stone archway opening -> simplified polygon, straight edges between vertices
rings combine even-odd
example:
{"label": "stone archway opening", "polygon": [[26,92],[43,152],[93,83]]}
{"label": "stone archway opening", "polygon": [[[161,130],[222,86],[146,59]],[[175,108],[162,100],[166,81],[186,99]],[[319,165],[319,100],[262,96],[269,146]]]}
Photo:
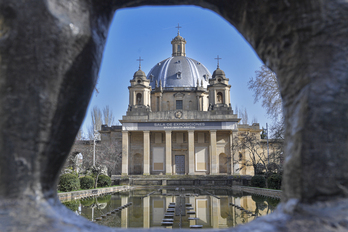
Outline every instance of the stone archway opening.
{"label": "stone archway opening", "polygon": [[[100,229],[97,225],[89,224],[82,220],[72,220],[73,214],[57,203],[56,189],[58,173],[67,156],[83,118],[96,81],[109,24],[115,9],[152,4],[197,4],[197,1],[86,1],[78,0],[66,5],[56,1],[36,1],[34,6],[24,1],[4,1],[0,3],[3,26],[1,53],[1,81],[0,85],[2,97],[0,159],[7,162],[0,162],[1,230],[34,231],[45,231],[51,226],[63,231],[71,229],[91,231]],[[311,231],[347,229],[346,214],[348,181],[346,175],[348,160],[346,155],[348,118],[346,117],[348,106],[347,48],[348,9],[346,1],[315,1],[305,0],[295,3],[287,1],[270,2],[260,1],[224,1],[207,0],[198,2],[200,6],[215,10],[238,29],[268,66],[277,73],[284,104],[286,129],[286,150],[283,192],[284,196],[283,203],[278,210],[278,217],[261,218],[237,230],[248,231],[254,229],[280,231],[284,230]]]}

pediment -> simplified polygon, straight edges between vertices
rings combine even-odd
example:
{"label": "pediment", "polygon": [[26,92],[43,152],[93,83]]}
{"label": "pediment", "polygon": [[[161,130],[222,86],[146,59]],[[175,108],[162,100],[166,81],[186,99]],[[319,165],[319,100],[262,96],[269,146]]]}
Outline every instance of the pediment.
{"label": "pediment", "polygon": [[172,95],[176,98],[182,98],[186,95],[184,93],[180,92],[179,92]]}

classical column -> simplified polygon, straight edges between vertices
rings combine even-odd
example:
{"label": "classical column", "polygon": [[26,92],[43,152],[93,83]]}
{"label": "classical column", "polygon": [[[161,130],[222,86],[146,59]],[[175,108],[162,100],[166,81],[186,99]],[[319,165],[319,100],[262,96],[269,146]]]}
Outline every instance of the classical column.
{"label": "classical column", "polygon": [[171,135],[172,131],[165,131],[166,145],[165,151],[166,153],[166,175],[172,175],[172,140]]}
{"label": "classical column", "polygon": [[144,170],[143,174],[146,175],[150,175],[150,132],[148,131],[144,131],[143,134],[144,154]]}
{"label": "classical column", "polygon": [[220,207],[220,200],[212,196],[209,196],[210,198],[212,210],[211,208],[211,224],[212,228],[219,228],[219,223]]}
{"label": "classical column", "polygon": [[233,175],[234,175],[234,156],[232,147],[233,145],[233,131],[230,131],[229,140],[229,146],[230,150],[229,148],[230,154],[230,174]]}
{"label": "classical column", "polygon": [[128,131],[122,131],[122,175],[128,175],[128,154],[129,150],[128,135],[129,134]]}
{"label": "classical column", "polygon": [[239,167],[239,152],[235,146],[237,145],[233,143],[235,143],[237,138],[238,138],[238,130],[232,130],[230,133],[230,138],[231,142],[230,144],[231,150],[230,148],[231,154],[231,174],[238,174],[239,172],[240,171],[236,171]]}
{"label": "classical column", "polygon": [[[127,207],[123,209],[121,211],[121,228],[128,228],[128,207]],[[122,206],[127,204],[128,202],[128,197],[121,197],[121,204]]]}
{"label": "classical column", "polygon": [[188,147],[189,163],[189,175],[194,175],[194,132],[193,130],[189,130],[188,133]]}
{"label": "classical column", "polygon": [[148,197],[143,198],[143,228],[150,228],[150,196],[146,196]]}
{"label": "classical column", "polygon": [[217,155],[216,137],[216,130],[211,130],[210,132],[210,136],[211,154],[211,174],[217,174],[218,172],[218,165],[217,160],[218,162]]}

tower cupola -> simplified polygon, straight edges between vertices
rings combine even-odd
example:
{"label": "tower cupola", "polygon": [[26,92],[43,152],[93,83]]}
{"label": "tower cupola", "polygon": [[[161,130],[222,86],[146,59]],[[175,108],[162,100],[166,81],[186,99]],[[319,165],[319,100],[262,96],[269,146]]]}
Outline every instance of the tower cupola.
{"label": "tower cupola", "polygon": [[178,26],[175,28],[178,28],[178,32],[176,37],[171,41],[172,47],[172,55],[173,57],[178,56],[186,56],[186,48],[185,50],[186,41],[181,35],[180,37],[180,33],[179,29],[181,28],[178,23]]}

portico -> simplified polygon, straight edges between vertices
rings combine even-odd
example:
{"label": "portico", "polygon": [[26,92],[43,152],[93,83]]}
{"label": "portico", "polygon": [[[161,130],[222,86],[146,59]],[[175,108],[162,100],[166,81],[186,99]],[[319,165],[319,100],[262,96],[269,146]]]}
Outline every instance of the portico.
{"label": "portico", "polygon": [[[233,159],[231,150],[233,133],[237,133],[237,122],[229,121],[224,121],[220,122],[171,122],[123,123],[122,132],[123,137],[122,158],[122,175],[134,175],[139,174],[148,175],[152,174],[181,175],[185,174],[189,175],[232,174],[231,162]],[[136,160],[136,154],[143,154],[142,164],[135,164],[141,160]],[[133,166],[143,166],[142,172],[137,171]],[[224,162],[220,160],[219,154],[225,154]],[[127,141],[133,141],[131,144]]]}

